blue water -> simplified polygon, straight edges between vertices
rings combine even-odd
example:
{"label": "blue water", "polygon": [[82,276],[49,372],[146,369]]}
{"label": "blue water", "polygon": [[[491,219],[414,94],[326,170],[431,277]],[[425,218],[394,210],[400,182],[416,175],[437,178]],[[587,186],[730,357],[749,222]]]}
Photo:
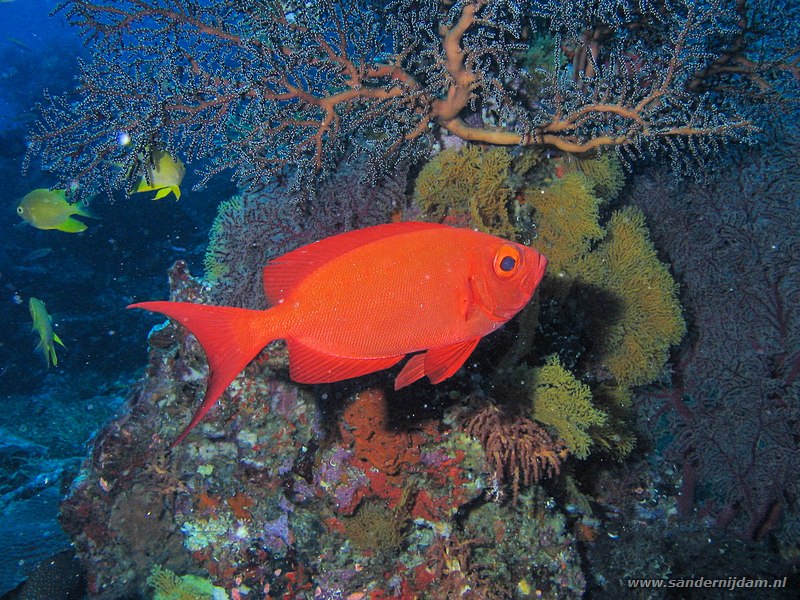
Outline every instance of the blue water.
{"label": "blue water", "polygon": [[[49,16],[56,3],[43,0],[24,0],[0,4],[0,178],[3,188],[4,207],[0,212],[0,320],[4,324],[0,332],[0,503],[0,593],[13,587],[40,562],[70,544],[57,523],[58,503],[86,452],[87,444],[95,431],[112,417],[130,387],[135,371],[145,365],[145,338],[154,319],[123,310],[130,301],[166,295],[166,268],[179,257],[188,260],[193,271],[200,272],[209,224],[213,218],[216,197],[230,195],[230,186],[184,196],[182,203],[133,198],[110,204],[102,202],[91,208],[101,219],[89,222],[89,229],[78,235],[36,229],[21,222],[15,213],[16,204],[32,189],[52,186],[56,182],[34,162],[23,177],[22,170],[27,131],[33,126],[35,104],[43,100],[45,90],[56,96],[74,87],[79,57],[86,53],[75,29],[66,25],[63,15]],[[27,304],[31,296],[44,301],[65,348],[57,348],[58,366],[47,369],[33,349],[36,343]],[[190,175],[184,184],[192,185]]]}

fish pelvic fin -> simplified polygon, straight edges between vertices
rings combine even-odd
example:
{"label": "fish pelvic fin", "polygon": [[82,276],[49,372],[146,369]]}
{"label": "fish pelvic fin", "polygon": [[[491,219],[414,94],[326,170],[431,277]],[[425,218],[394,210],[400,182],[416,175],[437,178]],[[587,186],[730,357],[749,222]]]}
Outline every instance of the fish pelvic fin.
{"label": "fish pelvic fin", "polygon": [[275,329],[273,316],[270,311],[253,310],[231,307],[213,306],[181,302],[154,301],[131,304],[127,308],[139,308],[163,314],[181,323],[195,336],[205,352],[209,365],[209,377],[204,399],[188,425],[169,447],[179,444],[204,417],[235,378],[269,342],[281,336]]}
{"label": "fish pelvic fin", "polygon": [[401,389],[427,375],[432,384],[436,384],[452,376],[463,364],[474,350],[481,338],[476,337],[452,345],[430,349],[426,352],[413,355],[395,379],[394,390]]}

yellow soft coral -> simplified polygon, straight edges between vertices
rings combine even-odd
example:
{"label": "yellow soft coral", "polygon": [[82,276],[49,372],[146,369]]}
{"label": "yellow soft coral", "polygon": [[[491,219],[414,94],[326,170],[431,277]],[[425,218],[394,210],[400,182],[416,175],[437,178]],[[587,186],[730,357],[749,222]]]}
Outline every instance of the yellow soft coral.
{"label": "yellow soft coral", "polygon": [[615,198],[624,185],[625,181],[625,175],[618,158],[614,155],[606,153],[595,158],[585,159],[574,159],[566,163],[565,167],[566,173],[579,172],[586,176],[591,183],[595,194],[602,199],[609,200]]}
{"label": "yellow soft coral", "polygon": [[469,218],[472,224],[482,230],[496,235],[513,236],[515,231],[509,220],[508,205],[511,198],[511,190],[505,185],[511,158],[507,150],[503,148],[493,148],[482,150],[475,146],[468,146],[460,151],[449,149],[440,153],[427,163],[418,176],[414,194],[415,201],[427,218],[440,222],[448,217],[456,219]]}
{"label": "yellow soft coral", "polygon": [[612,292],[620,301],[619,317],[602,332],[597,332],[600,343],[599,360],[622,386],[640,385],[650,382],[660,374],[668,357],[668,349],[681,340],[685,332],[685,325],[678,300],[678,289],[666,266],[659,261],[655,250],[648,236],[643,214],[636,208],[626,208],[613,214],[607,226],[608,235],[594,251],[586,255],[579,265],[580,278],[587,283]]}
{"label": "yellow soft coral", "polygon": [[599,223],[599,210],[600,201],[592,192],[592,183],[581,173],[572,171],[543,190],[529,189],[525,191],[525,201],[534,208],[534,218],[537,224],[537,236],[531,245],[548,258],[548,273],[563,277],[573,272],[575,262],[589,250],[591,244],[602,237],[604,232]]}
{"label": "yellow soft coral", "polygon": [[629,387],[621,386],[609,381],[593,387],[593,400],[608,416],[606,423],[592,429],[592,439],[595,447],[620,460],[628,456],[636,446],[636,436],[630,428],[630,423],[634,420],[631,408],[632,393]]}
{"label": "yellow soft coral", "polygon": [[576,379],[572,373],[563,367],[557,355],[552,355],[543,366],[532,370],[532,382],[530,394],[533,405],[532,417],[538,421],[553,427],[571,452],[580,459],[588,456],[592,440],[587,430],[593,426],[603,425],[607,418],[606,414],[593,407],[591,389],[585,384]]}
{"label": "yellow soft coral", "polygon": [[154,589],[154,600],[210,600],[220,597],[220,593],[224,594],[224,590],[215,586],[208,580],[192,575],[177,576],[174,572],[155,564],[147,580],[148,585]]}

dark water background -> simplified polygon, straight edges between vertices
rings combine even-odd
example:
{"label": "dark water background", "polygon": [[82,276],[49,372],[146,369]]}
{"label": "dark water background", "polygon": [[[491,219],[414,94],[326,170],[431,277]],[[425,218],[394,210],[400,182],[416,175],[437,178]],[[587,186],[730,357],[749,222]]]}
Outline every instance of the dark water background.
{"label": "dark water background", "polygon": [[[95,199],[90,209],[101,218],[80,234],[38,230],[22,222],[14,211],[21,198],[33,189],[56,184],[34,161],[24,176],[22,170],[27,133],[35,121],[35,105],[42,100],[45,89],[55,96],[74,88],[79,58],[86,53],[74,27],[68,27],[62,14],[49,16],[56,3],[48,0],[21,0],[0,5],[0,178],[4,205],[0,213],[0,323],[0,541],[0,594],[14,586],[38,562],[69,543],[56,522],[58,500],[79,465],[91,435],[113,415],[145,360],[146,334],[157,318],[124,310],[132,300],[164,298],[167,292],[166,269],[177,258],[187,259],[193,272],[200,274],[208,230],[219,201],[235,193],[233,186],[222,177],[200,193],[192,192],[192,173],[184,180],[182,200],[151,201],[146,195]],[[67,348],[57,348],[58,366],[47,369],[34,349],[37,339],[31,332],[28,298],[41,298],[53,318],[54,328]]]}

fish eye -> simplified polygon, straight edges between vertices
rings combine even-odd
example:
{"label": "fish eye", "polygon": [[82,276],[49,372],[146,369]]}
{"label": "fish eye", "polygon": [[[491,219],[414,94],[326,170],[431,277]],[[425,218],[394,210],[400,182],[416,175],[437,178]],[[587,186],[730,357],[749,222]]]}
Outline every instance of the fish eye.
{"label": "fish eye", "polygon": [[18,206],[16,210],[17,214],[21,215],[24,213],[24,209],[20,206]]}
{"label": "fish eye", "polygon": [[500,269],[504,271],[510,271],[515,268],[516,264],[516,260],[510,256],[505,256],[500,263]]}
{"label": "fish eye", "polygon": [[496,254],[494,260],[494,271],[496,275],[502,278],[506,278],[512,276],[518,269],[522,258],[520,252],[515,246],[509,244],[501,247]]}

